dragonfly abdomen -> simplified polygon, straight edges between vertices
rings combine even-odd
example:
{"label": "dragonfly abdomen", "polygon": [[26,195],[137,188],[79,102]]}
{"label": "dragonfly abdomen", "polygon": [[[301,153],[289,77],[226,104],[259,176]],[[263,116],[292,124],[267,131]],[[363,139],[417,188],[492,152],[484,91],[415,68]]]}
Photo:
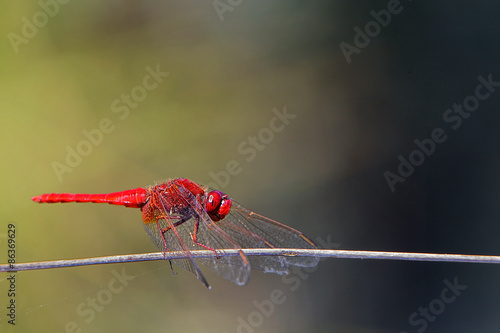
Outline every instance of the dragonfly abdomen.
{"label": "dragonfly abdomen", "polygon": [[33,197],[32,200],[41,203],[56,203],[79,202],[104,203],[126,206],[126,207],[139,208],[145,204],[147,197],[147,190],[143,188],[139,188],[130,190],[118,192],[103,194],[59,193],[51,193]]}

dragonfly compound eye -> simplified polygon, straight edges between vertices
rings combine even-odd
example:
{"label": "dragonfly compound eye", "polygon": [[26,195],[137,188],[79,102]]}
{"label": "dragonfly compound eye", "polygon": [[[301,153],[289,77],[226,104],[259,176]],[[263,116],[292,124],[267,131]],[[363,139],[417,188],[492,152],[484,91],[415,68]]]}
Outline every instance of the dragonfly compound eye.
{"label": "dragonfly compound eye", "polygon": [[205,204],[205,208],[207,213],[213,221],[217,221],[221,220],[229,213],[231,206],[231,200],[225,194],[220,191],[211,191],[208,195],[208,197]]}
{"label": "dragonfly compound eye", "polygon": [[218,211],[218,216],[222,219],[228,214],[231,208],[232,203],[231,199],[228,198],[227,195],[224,195],[222,199],[222,202]]}

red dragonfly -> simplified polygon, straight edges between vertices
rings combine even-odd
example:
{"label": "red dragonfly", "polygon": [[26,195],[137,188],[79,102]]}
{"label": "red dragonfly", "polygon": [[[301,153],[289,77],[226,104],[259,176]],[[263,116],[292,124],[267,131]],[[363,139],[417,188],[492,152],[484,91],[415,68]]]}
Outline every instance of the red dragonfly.
{"label": "red dragonfly", "polygon": [[218,190],[212,190],[187,179],[179,178],[146,188],[138,188],[119,192],[103,194],[45,194],[31,198],[38,203],[81,202],[106,203],[141,209],[144,227],[153,243],[162,251],[183,251],[188,257],[184,259],[172,259],[175,264],[191,272],[209,289],[208,283],[190,252],[197,249],[207,249],[215,252],[215,257],[197,259],[222,277],[238,285],[246,284],[250,275],[250,267],[268,272],[283,274],[288,273],[289,266],[312,267],[318,265],[319,259],[314,257],[282,257],[272,256],[246,257],[241,251],[239,256],[219,256],[216,252],[225,249],[261,248],[292,248],[313,249],[317,248],[313,242],[299,231],[255,213],[243,207]]}

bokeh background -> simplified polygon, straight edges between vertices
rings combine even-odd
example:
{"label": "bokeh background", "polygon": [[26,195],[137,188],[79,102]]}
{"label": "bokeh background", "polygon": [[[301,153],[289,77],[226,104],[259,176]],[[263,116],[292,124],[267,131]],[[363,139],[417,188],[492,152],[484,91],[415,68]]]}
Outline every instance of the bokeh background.
{"label": "bokeh background", "polygon": [[[369,1],[94,1],[60,3],[52,0],[38,2],[6,2],[0,14],[1,187],[0,262],[6,262],[6,235],[9,222],[17,226],[17,262],[41,261],[157,251],[143,230],[139,210],[103,205],[37,205],[29,197],[48,192],[110,192],[148,185],[168,178],[186,177],[202,183],[214,183],[246,207],[297,228],[315,240],[329,240],[333,248],[348,249],[500,255],[499,237],[500,91],[493,91],[455,131],[443,119],[444,112],[475,93],[479,75],[500,82],[499,9],[495,3],[464,1],[419,2]],[[6,324],[7,286],[4,274],[0,283],[1,331],[34,332],[100,332],[104,331],[193,332],[495,332],[500,330],[498,278],[500,271],[496,265],[325,259],[314,272],[294,272],[289,279],[254,271],[247,287],[236,287],[205,270],[213,290],[208,290],[191,275],[179,269],[174,277],[164,261],[22,272],[17,275],[17,326]],[[443,128],[448,138],[392,192],[383,174],[397,171],[400,155],[407,158],[417,147],[413,140],[429,138],[435,128]],[[399,11],[347,60],[339,45],[354,44],[356,26],[364,31],[366,24],[388,7]],[[121,96],[139,93],[149,67],[169,74],[127,111]],[[84,130],[94,133],[103,120],[112,128],[91,146],[85,146]],[[282,130],[269,137],[271,119],[285,110],[292,116]],[[239,163],[241,169],[228,177],[222,176],[231,160]],[[68,149],[79,149],[87,155],[67,163]],[[281,304],[268,306],[274,290],[282,291]],[[467,289],[446,292],[446,280]],[[53,163],[68,166],[58,178]],[[243,150],[251,148],[252,137],[258,140],[254,155]],[[118,284],[116,274],[135,277]]]}

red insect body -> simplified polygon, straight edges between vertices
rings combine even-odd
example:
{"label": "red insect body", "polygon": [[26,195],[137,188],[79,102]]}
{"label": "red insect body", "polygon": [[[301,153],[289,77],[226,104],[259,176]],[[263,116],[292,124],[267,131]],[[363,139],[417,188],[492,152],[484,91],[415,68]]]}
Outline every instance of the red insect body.
{"label": "red insect body", "polygon": [[239,256],[219,256],[216,252],[225,249],[290,247],[295,248],[316,248],[313,242],[301,233],[287,226],[254,213],[231,200],[228,196],[220,191],[210,191],[205,187],[187,179],[179,178],[149,187],[105,194],[45,194],[31,198],[39,203],[78,202],[106,203],[141,209],[144,226],[150,238],[161,251],[182,251],[187,254],[187,259],[174,259],[173,262],[194,274],[208,287],[208,283],[190,253],[191,249],[208,249],[215,252],[217,256],[198,259],[221,276],[239,285],[245,284],[248,280],[250,272],[250,265],[261,270],[282,274],[288,272],[288,266],[314,267],[318,262],[318,258],[302,257],[263,257],[247,258],[241,251]]}

